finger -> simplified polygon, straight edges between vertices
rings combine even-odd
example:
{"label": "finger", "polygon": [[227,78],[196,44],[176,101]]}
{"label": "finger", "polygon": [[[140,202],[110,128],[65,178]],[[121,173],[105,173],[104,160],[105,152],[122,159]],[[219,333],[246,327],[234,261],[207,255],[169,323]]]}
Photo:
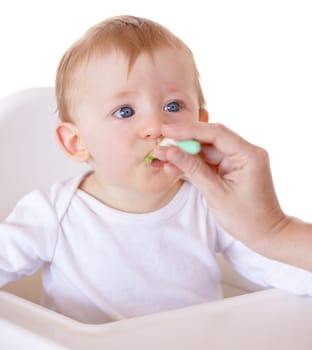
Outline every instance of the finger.
{"label": "finger", "polygon": [[171,175],[178,176],[183,175],[184,172],[173,164],[168,162],[167,155],[168,147],[158,146],[154,149],[154,151],[153,152],[157,159],[158,159],[165,162],[163,168],[166,173]]}
{"label": "finger", "polygon": [[[230,160],[223,153],[216,149],[213,145],[205,144],[202,148],[200,156],[207,165],[208,166],[213,166],[214,169],[217,169],[217,173],[222,176],[230,172],[233,168]],[[154,153],[157,158],[164,161],[168,161],[167,153],[168,151],[168,147],[163,147],[159,146],[155,148]],[[171,163],[167,163],[163,169],[168,173],[176,175],[181,175],[181,171],[172,163],[172,159],[169,159]],[[184,168],[182,171],[185,172],[187,171],[190,176],[191,171]],[[195,157],[192,157],[191,160]]]}
{"label": "finger", "polygon": [[211,186],[215,186],[216,182],[216,172],[204,162],[200,155],[190,155],[182,151],[176,147],[171,147],[167,150],[166,157],[167,161],[182,171],[186,175],[191,178],[199,187],[203,187],[207,188]]}
{"label": "finger", "polygon": [[207,162],[209,164],[214,165],[218,165],[221,163],[225,156],[223,152],[219,151],[214,145],[210,144],[203,144],[201,150],[201,154]]}
{"label": "finger", "polygon": [[202,149],[200,154],[203,158],[206,163],[217,167],[218,171],[221,176],[225,174],[230,172],[233,169],[232,164],[228,156],[227,156],[222,152],[217,149],[211,144],[204,144],[206,145],[202,145]]}
{"label": "finger", "polygon": [[234,132],[226,127],[220,124],[206,123],[197,122],[192,124],[167,124],[162,127],[162,131],[165,137],[169,137],[180,140],[183,139],[193,138],[199,141],[204,144],[212,144],[220,151],[226,155],[230,155],[237,152],[242,153],[246,148],[246,150],[250,147],[250,143],[249,143]]}
{"label": "finger", "polygon": [[164,164],[164,168],[163,168],[166,173],[175,176],[183,176],[184,174],[184,173],[181,169],[177,168],[174,164],[168,162]]}

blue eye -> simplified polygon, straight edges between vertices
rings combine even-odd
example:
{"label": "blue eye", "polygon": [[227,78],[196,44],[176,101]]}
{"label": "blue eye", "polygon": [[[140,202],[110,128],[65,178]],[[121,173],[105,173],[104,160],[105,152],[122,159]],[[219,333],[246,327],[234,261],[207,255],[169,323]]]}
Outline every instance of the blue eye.
{"label": "blue eye", "polygon": [[177,102],[171,102],[167,104],[164,108],[165,111],[172,112],[176,112],[180,111],[181,105]]}
{"label": "blue eye", "polygon": [[116,117],[121,118],[128,118],[133,116],[135,112],[134,111],[131,107],[130,107],[124,106],[126,107],[122,107],[117,110],[114,114]]}

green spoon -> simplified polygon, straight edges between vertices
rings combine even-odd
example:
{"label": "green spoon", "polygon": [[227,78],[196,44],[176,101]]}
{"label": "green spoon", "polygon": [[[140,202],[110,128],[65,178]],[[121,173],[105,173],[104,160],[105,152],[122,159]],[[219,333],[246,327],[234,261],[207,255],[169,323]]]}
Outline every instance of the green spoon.
{"label": "green spoon", "polygon": [[[191,139],[181,140],[177,141],[170,138],[164,138],[159,144],[159,146],[163,146],[168,147],[173,145],[178,147],[180,149],[190,154],[197,154],[201,151],[201,146],[199,142],[195,140]],[[147,165],[151,164],[154,159],[157,159],[153,153],[152,151],[146,158],[145,156],[144,163]]]}

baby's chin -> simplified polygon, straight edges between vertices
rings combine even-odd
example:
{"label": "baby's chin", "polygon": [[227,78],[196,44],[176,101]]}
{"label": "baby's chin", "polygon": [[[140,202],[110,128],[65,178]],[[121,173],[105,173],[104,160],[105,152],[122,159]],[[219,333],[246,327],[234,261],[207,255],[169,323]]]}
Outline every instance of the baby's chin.
{"label": "baby's chin", "polygon": [[156,180],[156,177],[147,183],[146,184],[142,189],[145,193],[158,195],[161,193],[168,193],[166,192],[173,190],[176,186],[177,191],[184,181],[185,180],[182,180],[181,176],[171,176],[166,174],[162,174],[161,176],[160,174]]}

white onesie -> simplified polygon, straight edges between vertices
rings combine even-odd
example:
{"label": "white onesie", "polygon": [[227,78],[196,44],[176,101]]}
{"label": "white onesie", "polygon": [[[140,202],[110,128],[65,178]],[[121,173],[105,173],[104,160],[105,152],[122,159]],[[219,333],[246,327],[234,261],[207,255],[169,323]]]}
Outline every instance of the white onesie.
{"label": "white onesie", "polygon": [[0,286],[34,272],[43,265],[43,303],[49,308],[82,322],[91,323],[102,323],[206,302],[223,298],[220,286],[220,272],[215,259],[215,252],[222,252],[238,272],[256,283],[266,287],[271,286],[286,289],[294,293],[312,295],[312,273],[284,264],[270,260],[254,253],[221,229],[214,220],[200,191],[187,180],[169,204],[154,212],[142,214],[131,214],[113,209],[98,201],[78,188],[83,177],[79,177],[54,185],[48,192],[34,191],[21,200],[0,228]]}

